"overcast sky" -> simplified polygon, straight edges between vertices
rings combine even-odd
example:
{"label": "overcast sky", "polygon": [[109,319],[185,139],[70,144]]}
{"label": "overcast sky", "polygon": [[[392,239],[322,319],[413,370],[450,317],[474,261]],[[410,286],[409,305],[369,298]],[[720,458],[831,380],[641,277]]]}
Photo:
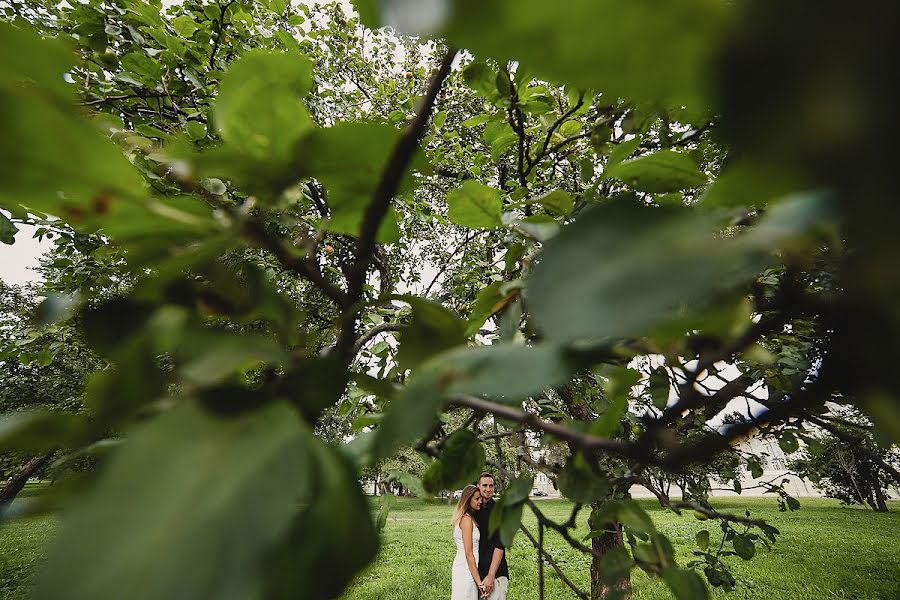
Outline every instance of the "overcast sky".
{"label": "overcast sky", "polygon": [[52,242],[46,240],[39,242],[32,237],[36,227],[18,225],[19,231],[15,237],[15,241],[13,245],[0,244],[0,277],[4,282],[19,285],[40,279],[39,275],[32,269],[38,265],[38,259],[40,255],[52,248]]}

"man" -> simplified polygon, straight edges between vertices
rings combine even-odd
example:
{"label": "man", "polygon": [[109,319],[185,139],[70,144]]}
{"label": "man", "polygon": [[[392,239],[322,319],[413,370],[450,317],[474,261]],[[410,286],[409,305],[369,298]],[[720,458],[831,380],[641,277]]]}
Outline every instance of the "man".
{"label": "man", "polygon": [[483,583],[485,597],[489,600],[505,600],[507,595],[509,580],[509,573],[504,548],[499,538],[499,532],[489,535],[489,527],[490,515],[495,505],[493,498],[495,489],[494,479],[491,473],[483,472],[480,476],[477,484],[483,500],[481,509],[475,513],[475,518],[480,531],[478,571]]}

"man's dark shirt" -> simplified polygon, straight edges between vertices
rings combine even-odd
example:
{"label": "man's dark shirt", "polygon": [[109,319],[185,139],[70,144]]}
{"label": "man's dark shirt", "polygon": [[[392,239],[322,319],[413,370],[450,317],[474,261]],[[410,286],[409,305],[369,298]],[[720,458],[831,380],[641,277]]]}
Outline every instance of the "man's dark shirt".
{"label": "man's dark shirt", "polygon": [[[475,512],[475,520],[480,530],[478,571],[481,578],[485,578],[490,570],[494,549],[497,548],[505,549],[499,538],[499,530],[492,535],[488,535],[489,527],[490,514],[496,502],[492,499],[484,503],[479,511]],[[495,577],[509,577],[505,550],[504,553],[497,570]]]}

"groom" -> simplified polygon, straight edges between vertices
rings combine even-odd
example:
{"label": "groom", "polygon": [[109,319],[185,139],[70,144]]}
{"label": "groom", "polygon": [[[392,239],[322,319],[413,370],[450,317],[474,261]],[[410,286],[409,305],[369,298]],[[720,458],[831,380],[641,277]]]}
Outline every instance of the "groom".
{"label": "groom", "polygon": [[494,478],[489,472],[483,472],[480,476],[478,482],[478,488],[482,498],[482,508],[475,513],[475,518],[480,531],[478,571],[481,578],[484,595],[482,597],[488,600],[506,600],[509,582],[509,574],[504,548],[499,538],[499,531],[488,536],[490,515],[495,505],[493,498],[495,489]]}

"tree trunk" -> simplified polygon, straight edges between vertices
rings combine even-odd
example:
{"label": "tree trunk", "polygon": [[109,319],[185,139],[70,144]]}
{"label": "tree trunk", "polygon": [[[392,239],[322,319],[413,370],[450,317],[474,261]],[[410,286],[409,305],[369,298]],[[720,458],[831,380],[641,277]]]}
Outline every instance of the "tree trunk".
{"label": "tree trunk", "polygon": [[874,510],[878,512],[887,512],[888,510],[886,503],[886,498],[877,475],[872,483],[872,489],[874,490],[875,502]]}
{"label": "tree trunk", "polygon": [[[591,566],[591,600],[605,600],[609,598],[615,598],[619,600],[631,600],[631,588],[630,573],[626,574],[624,578],[612,584],[608,584],[602,576],[599,564],[601,559],[594,555]],[[606,524],[604,527],[606,531],[603,535],[592,539],[592,549],[603,555],[615,549],[624,547],[624,541],[622,535],[622,529],[620,524]]]}
{"label": "tree trunk", "polygon": [[0,492],[0,509],[6,508],[15,498],[24,487],[29,479],[49,461],[52,453],[32,457],[20,470],[12,475],[7,481],[5,486]]}

